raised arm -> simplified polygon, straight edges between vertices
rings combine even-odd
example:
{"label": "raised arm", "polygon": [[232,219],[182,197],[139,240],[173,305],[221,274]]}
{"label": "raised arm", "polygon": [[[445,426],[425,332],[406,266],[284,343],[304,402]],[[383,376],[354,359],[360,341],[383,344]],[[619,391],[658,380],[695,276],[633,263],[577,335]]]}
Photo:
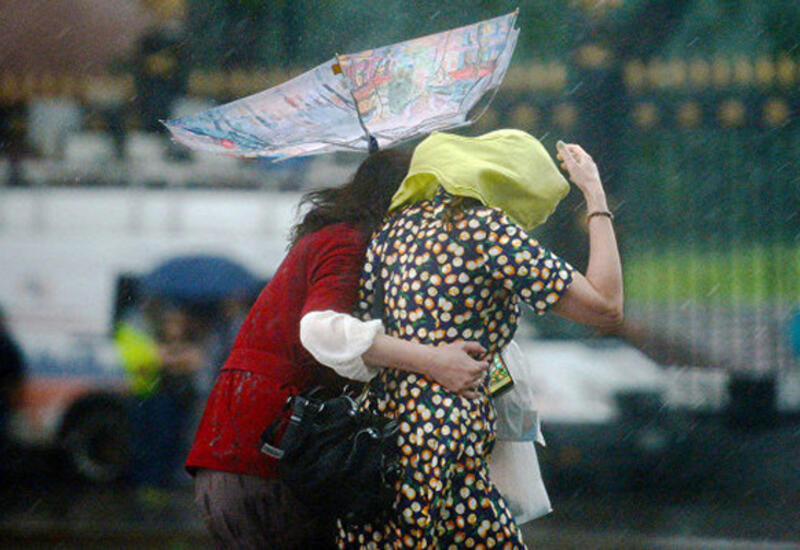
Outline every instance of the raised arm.
{"label": "raised arm", "polygon": [[608,209],[605,194],[597,167],[591,157],[578,145],[558,142],[558,157],[562,162],[562,168],[568,172],[571,180],[583,193],[587,208],[587,219],[590,249],[589,260],[585,276],[577,272],[573,274],[573,281],[563,296],[552,308],[552,312],[577,322],[600,328],[612,328],[622,324],[624,298],[621,262],[613,226],[613,217]]}

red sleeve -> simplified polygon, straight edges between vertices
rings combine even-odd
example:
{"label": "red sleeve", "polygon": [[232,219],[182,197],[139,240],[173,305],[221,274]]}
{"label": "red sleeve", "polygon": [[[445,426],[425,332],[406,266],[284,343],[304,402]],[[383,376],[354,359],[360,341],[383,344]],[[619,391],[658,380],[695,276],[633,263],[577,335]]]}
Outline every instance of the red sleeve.
{"label": "red sleeve", "polygon": [[355,305],[362,266],[364,261],[366,242],[359,232],[347,226],[332,226],[331,231],[320,232],[314,245],[307,274],[307,295],[300,317],[311,311],[331,310],[349,313],[353,311]]}

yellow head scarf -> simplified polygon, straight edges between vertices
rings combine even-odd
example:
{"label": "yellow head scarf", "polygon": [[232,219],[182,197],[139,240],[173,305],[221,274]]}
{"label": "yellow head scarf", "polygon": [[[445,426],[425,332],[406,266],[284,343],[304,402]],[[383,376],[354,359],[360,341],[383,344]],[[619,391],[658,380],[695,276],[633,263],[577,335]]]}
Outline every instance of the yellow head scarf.
{"label": "yellow head scarf", "polygon": [[392,211],[404,206],[432,198],[440,184],[450,194],[478,199],[485,205],[501,209],[514,221],[528,231],[546,220],[569,190],[569,185],[541,143],[526,132],[512,129],[503,129],[475,137],[465,137],[454,134],[435,132],[417,146],[412,157],[409,172],[393,197],[389,210]]}

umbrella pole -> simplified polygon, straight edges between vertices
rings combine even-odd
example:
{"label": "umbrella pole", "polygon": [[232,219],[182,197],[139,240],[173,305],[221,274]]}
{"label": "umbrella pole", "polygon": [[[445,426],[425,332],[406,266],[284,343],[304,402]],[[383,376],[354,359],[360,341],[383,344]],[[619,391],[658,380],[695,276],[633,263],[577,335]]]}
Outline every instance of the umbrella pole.
{"label": "umbrella pole", "polygon": [[[358,122],[365,134],[368,144],[368,152],[371,154],[379,150],[379,146],[376,138],[368,130],[364,123],[359,109],[357,100],[353,92],[352,86],[350,86],[350,81],[348,80],[346,75],[343,75],[347,84],[348,90],[352,98],[356,113]],[[339,54],[334,54],[340,67],[342,65],[339,58]]]}
{"label": "umbrella pole", "polygon": [[358,122],[362,129],[365,133],[368,144],[368,152],[371,154],[379,150],[379,146],[377,140],[369,131],[366,127],[361,116],[356,99],[351,88],[350,90],[350,94],[353,100],[355,106]]}

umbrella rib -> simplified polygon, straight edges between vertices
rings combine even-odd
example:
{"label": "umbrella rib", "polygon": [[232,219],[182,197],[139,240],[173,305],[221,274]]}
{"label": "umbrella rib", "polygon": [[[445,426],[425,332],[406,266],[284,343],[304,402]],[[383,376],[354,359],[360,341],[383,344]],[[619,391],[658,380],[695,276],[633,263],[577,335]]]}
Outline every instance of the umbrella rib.
{"label": "umbrella rib", "polygon": [[[241,139],[257,146],[262,147],[265,145],[261,140],[235,127],[230,120],[219,119],[210,115],[209,117],[215,128],[220,134],[231,133],[237,139]],[[218,137],[213,135],[209,132],[205,132],[199,129],[191,129],[190,132],[216,139]],[[270,144],[266,144],[267,148]]]}
{"label": "umbrella rib", "polygon": [[[265,139],[258,138],[253,134],[236,129],[240,135],[250,136],[253,141],[258,144],[262,147],[272,147],[273,145],[271,142]],[[252,107],[245,105],[246,108],[253,118],[261,123],[266,126],[268,126],[267,120],[260,117]]]}
{"label": "umbrella rib", "polygon": [[[343,103],[348,104],[352,98],[352,93],[351,91],[350,98],[340,93],[331,86],[327,84],[323,84],[323,88],[331,92],[331,94],[335,96],[340,99]],[[327,97],[324,97],[325,101],[333,105],[338,107],[334,101]],[[357,112],[357,106],[354,105],[354,108]]]}
{"label": "umbrella rib", "polygon": [[[210,131],[195,127],[186,126],[183,130],[196,136],[200,136],[213,139],[220,139],[215,133],[214,131]],[[227,130],[221,126],[221,121],[209,114],[208,118],[211,122],[216,133],[223,136]]]}
{"label": "umbrella rib", "polygon": [[[229,119],[227,123],[228,127],[240,138],[262,148],[267,148],[272,145],[268,142],[258,137],[254,134],[234,125],[236,119]],[[250,106],[244,105],[248,112],[258,120],[258,117]]]}

